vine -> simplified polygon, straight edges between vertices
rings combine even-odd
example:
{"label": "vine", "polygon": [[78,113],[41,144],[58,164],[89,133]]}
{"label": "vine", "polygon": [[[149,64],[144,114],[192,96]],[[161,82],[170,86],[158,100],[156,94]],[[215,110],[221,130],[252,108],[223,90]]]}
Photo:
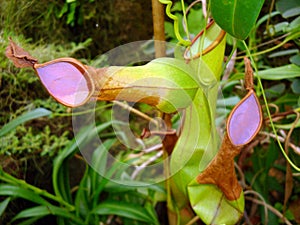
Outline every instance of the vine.
{"label": "vine", "polygon": [[[172,14],[171,10],[173,2],[169,0],[159,0],[160,2],[161,3],[166,5],[166,13],[168,17],[174,21],[173,25],[174,27],[174,31],[175,35],[179,42],[178,44],[181,44],[187,47],[191,45],[191,41],[189,40],[185,40],[180,34],[179,30],[179,26],[178,17],[173,14]],[[182,3],[183,5],[183,2]]]}
{"label": "vine", "polygon": [[[272,130],[276,137],[276,140],[281,151],[283,155],[291,166],[297,171],[300,172],[300,168],[291,161],[291,160],[283,148],[278,136],[273,122],[268,104],[262,83],[262,82],[259,76],[255,76],[257,77],[259,86],[261,90],[262,95],[265,105],[268,117],[269,117],[270,123]],[[253,57],[253,55],[248,48],[248,47],[244,40],[243,42],[242,42],[245,48],[247,53],[249,56],[251,60],[256,73],[257,74],[258,74],[258,70],[254,60]]]}

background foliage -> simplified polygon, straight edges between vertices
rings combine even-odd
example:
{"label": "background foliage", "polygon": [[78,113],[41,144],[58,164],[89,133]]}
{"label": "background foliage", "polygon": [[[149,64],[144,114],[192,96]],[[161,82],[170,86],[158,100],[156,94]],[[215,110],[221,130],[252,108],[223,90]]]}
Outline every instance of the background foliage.
{"label": "background foliage", "polygon": [[[108,224],[166,224],[166,215],[158,212],[165,212],[164,202],[166,193],[161,184],[142,189],[118,186],[100,177],[81,159],[73,139],[70,110],[62,106],[49,97],[32,71],[16,69],[4,56],[8,36],[13,36],[14,40],[41,61],[48,61],[55,58],[66,56],[75,57],[87,63],[97,65],[102,59],[98,55],[121,44],[137,40],[152,39],[151,1],[125,0],[86,1],[82,0],[66,1],[32,1],[0,0],[0,52],[0,127],[0,166],[8,173],[28,183],[23,183],[0,172],[3,181],[0,185],[0,220],[5,224],[14,219],[14,224],[47,224],[55,222],[66,225],[66,221],[76,224],[94,224],[90,221],[104,221]],[[289,131],[294,128],[289,141],[295,147],[289,149],[289,155],[296,164],[300,165],[299,148],[299,121],[294,123],[298,116],[292,110],[299,113],[300,103],[300,55],[299,51],[300,7],[298,0],[280,0],[274,1],[266,0],[256,25],[246,41],[255,59],[272,112],[276,128],[283,139],[287,136]],[[267,120],[264,129],[255,143],[241,155],[237,162],[242,171],[240,177],[248,191],[246,209],[249,214],[241,223],[264,224],[276,224],[283,224],[277,213],[283,214],[293,224],[299,224],[300,183],[299,174],[289,168],[280,151]],[[227,112],[220,112],[220,123],[243,94],[241,84],[244,68],[242,57],[245,53],[245,47],[228,36],[228,47],[226,55],[230,54],[231,50],[237,47],[237,58],[234,64],[224,72],[224,79],[221,84],[226,105]],[[124,150],[115,139],[110,126],[110,107],[105,103],[100,103],[97,120],[100,133],[107,138],[105,145],[112,148]],[[194,37],[204,24],[201,4],[196,4],[187,16],[190,36]],[[263,197],[264,201],[273,209],[266,214],[263,206],[254,204],[253,193]],[[168,41],[177,42],[170,21],[165,24]],[[131,124],[137,133],[141,131],[144,121],[137,119]],[[182,10],[179,2],[174,2],[173,11],[181,20]],[[150,115],[157,115],[154,110],[144,106],[139,107]],[[132,155],[126,149],[119,155],[125,159]],[[100,168],[105,162],[105,155],[96,163]],[[105,172],[114,173],[118,165]],[[183,37],[186,33],[182,25],[180,31]],[[30,120],[23,117],[28,111]],[[16,121],[17,126],[11,125],[11,121]],[[2,132],[5,126],[9,133]],[[87,137],[82,134],[82,141]],[[149,154],[145,160],[154,155]],[[184,1],[188,4],[193,1]],[[39,222],[34,222],[43,217]]]}

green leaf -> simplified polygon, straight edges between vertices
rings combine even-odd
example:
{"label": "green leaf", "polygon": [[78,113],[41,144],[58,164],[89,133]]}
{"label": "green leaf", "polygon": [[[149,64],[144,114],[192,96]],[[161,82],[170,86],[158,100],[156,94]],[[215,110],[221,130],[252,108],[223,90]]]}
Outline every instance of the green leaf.
{"label": "green leaf", "polygon": [[273,103],[277,105],[282,104],[286,104],[284,105],[288,104],[292,105],[297,104],[298,98],[299,97],[294,94],[286,93],[288,94],[286,94],[279,98],[274,101]]}
{"label": "green leaf", "polygon": [[300,66],[300,54],[296,54],[298,55],[295,55],[291,57],[290,56],[290,61],[291,63],[296,65],[299,66]]}
{"label": "green leaf", "polygon": [[45,116],[49,116],[52,112],[46,109],[42,108],[38,108],[31,111],[25,113],[19,116],[11,121],[5,125],[0,129],[0,137],[11,131],[19,125],[28,121],[34,119]]}
{"label": "green leaf", "polygon": [[17,186],[3,184],[1,185],[0,186],[0,196],[8,196],[22,198],[38,204],[47,205],[51,204],[36,193],[32,191],[25,189],[22,188]]}
{"label": "green leaf", "polygon": [[150,224],[159,224],[159,223],[156,217],[153,218],[147,211],[145,208],[139,205],[127,202],[115,201],[105,201],[107,202],[100,203],[92,212],[93,214],[104,215],[115,215],[131,219],[149,223]]}
{"label": "green leaf", "polygon": [[296,94],[300,94],[300,79],[297,79],[293,80],[293,81],[291,85],[292,91]]}
{"label": "green leaf", "polygon": [[276,3],[276,8],[281,14],[284,18],[287,18],[292,17],[296,15],[300,15],[300,5],[299,0],[277,0]]}
{"label": "green leaf", "polygon": [[10,197],[9,197],[4,200],[5,201],[0,202],[0,217],[1,217],[9,203],[11,199]]}
{"label": "green leaf", "polygon": [[249,34],[251,30],[254,26],[259,14],[265,0],[211,0],[211,9],[212,15],[217,24],[228,33],[236,38],[244,40]]}
{"label": "green leaf", "polygon": [[291,78],[300,77],[300,67],[297,66],[293,64],[289,64],[289,65],[282,66],[280,67],[263,70],[258,72],[258,76],[262,79],[271,80],[276,80],[287,79]]}
{"label": "green leaf", "polygon": [[19,225],[29,225],[36,224],[33,222],[35,222],[42,218],[43,217],[35,217],[31,218],[24,220],[20,223],[17,224]]}
{"label": "green leaf", "polygon": [[294,128],[299,128],[300,126],[300,120],[298,120],[298,121],[295,126],[295,123],[283,124],[274,124],[275,127],[279,129],[281,129],[290,130],[294,125]]}
{"label": "green leaf", "polygon": [[83,221],[82,221],[73,214],[67,211],[66,209],[57,207],[55,206],[49,205],[47,206],[38,206],[26,209],[17,214],[13,219],[13,221],[20,219],[34,217],[38,217],[40,218],[49,215],[53,215],[69,219],[77,223],[78,224],[84,224]]}
{"label": "green leaf", "polygon": [[285,90],[285,85],[284,83],[280,83],[275,85],[274,85],[269,88],[265,90],[266,97],[269,98],[280,97],[283,93]]}
{"label": "green leaf", "polygon": [[99,186],[99,182],[96,182],[100,179],[99,178],[100,175],[104,177],[106,172],[106,168],[108,156],[108,152],[109,150],[116,141],[116,139],[107,139],[102,145],[95,149],[94,153],[93,153],[91,165],[94,170],[91,177],[92,177],[91,184],[94,190]]}
{"label": "green leaf", "polygon": [[293,54],[295,54],[299,53],[299,50],[297,49],[290,49],[288,50],[284,50],[273,53],[268,56],[270,58],[285,56]]}

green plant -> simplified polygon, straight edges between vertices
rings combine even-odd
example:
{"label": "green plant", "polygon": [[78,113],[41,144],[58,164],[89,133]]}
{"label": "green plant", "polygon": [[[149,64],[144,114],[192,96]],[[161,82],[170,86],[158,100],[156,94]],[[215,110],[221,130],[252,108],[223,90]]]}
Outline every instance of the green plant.
{"label": "green plant", "polygon": [[[86,127],[77,136],[76,140],[71,141],[54,160],[52,177],[54,190],[53,194],[15,178],[1,169],[0,179],[7,184],[0,184],[0,195],[8,196],[1,204],[1,215],[10,201],[15,198],[23,198],[36,204],[36,206],[22,210],[13,219],[13,221],[23,221],[18,224],[30,224],[48,215],[56,215],[58,224],[93,224],[97,221],[104,221],[109,220],[111,214],[123,218],[125,224],[132,224],[133,221],[138,221],[150,224],[159,224],[156,218],[154,210],[155,201],[154,191],[164,192],[159,186],[153,185],[147,188],[139,188],[124,186],[111,182],[108,178],[117,172],[122,176],[122,170],[120,173],[121,165],[116,164],[106,171],[107,150],[115,143],[115,139],[108,139],[100,146],[95,149],[92,160],[92,167],[86,165],[85,171],[80,183],[73,194],[69,182],[68,161],[78,150],[77,145],[82,144],[92,138],[89,134],[90,127]],[[96,126],[97,132],[101,132],[111,126],[112,121]],[[105,177],[99,176],[99,173],[105,175]]]}
{"label": "green plant", "polygon": [[[185,1],[175,4],[177,14],[171,11],[172,1],[161,0],[167,7],[167,13],[174,22],[174,33],[171,32],[170,24],[165,24],[170,37],[187,47],[189,51],[186,55],[199,86],[196,95],[190,96],[193,104],[186,106],[186,114],[180,136],[174,148],[169,149],[170,159],[170,172],[165,164],[166,175],[172,175],[166,182],[166,193],[170,215],[170,223],[192,224],[201,219],[208,224],[260,223],[269,224],[291,223],[297,220],[289,205],[299,200],[299,180],[297,176],[299,161],[299,134],[299,92],[298,87],[299,67],[293,64],[289,65],[275,58],[297,53],[299,46],[299,15],[290,9],[298,5],[292,0],[288,1],[287,7],[282,11],[282,2],[278,0],[277,5],[283,15],[298,16],[296,19],[285,21],[280,17],[278,24],[272,24],[270,19],[280,14],[271,10],[267,16],[261,17],[255,25],[263,1],[229,1],[229,5],[223,5],[218,1],[210,1],[210,11],[220,27],[232,35],[227,37],[227,44],[233,48],[223,70],[230,76],[225,76],[221,82],[225,99],[222,103],[217,100],[217,91],[222,71],[222,61],[224,56],[225,42],[220,28],[215,24],[207,27],[194,43],[189,40],[193,31],[186,22],[195,17],[187,16]],[[158,224],[153,207],[157,201],[155,194],[164,192],[156,185],[151,185],[147,188],[132,187],[137,184],[126,170],[129,165],[137,166],[139,162],[149,162],[149,157],[163,155],[146,155],[142,153],[143,158],[139,158],[141,153],[137,150],[125,151],[117,155],[118,160],[130,164],[124,164],[116,162],[107,169],[106,165],[108,156],[107,149],[114,150],[115,144],[114,134],[107,133],[104,144],[96,147],[91,162],[92,168],[87,166],[77,190],[72,194],[68,178],[68,159],[76,152],[75,140],[58,155],[54,163],[53,176],[54,195],[50,195],[27,184],[23,188],[37,194],[37,207],[26,209],[18,214],[15,219],[31,217],[25,222],[29,223],[51,213],[57,216],[59,224],[75,223],[86,224],[94,222],[107,221],[107,215],[116,215],[122,218],[124,223],[131,224],[135,221]],[[236,162],[236,166],[244,192],[232,190],[233,198],[229,193],[235,186],[230,186],[226,189],[219,183],[210,181],[206,183],[202,180],[215,176],[206,172],[209,168],[223,166],[218,172],[218,177],[227,164],[234,165],[233,156],[222,158],[223,164],[216,163],[220,153],[216,127],[214,119],[217,113],[221,114],[218,123],[223,123],[230,110],[226,109],[221,112],[225,105],[230,108],[237,104],[244,93],[239,80],[243,79],[244,67],[240,60],[245,55],[251,58],[258,85],[249,85],[248,78],[246,88],[256,92],[263,106],[265,128],[249,145],[236,146],[227,142],[221,146],[234,149],[244,148]],[[172,69],[156,71],[157,76],[166,77],[169,70],[173,77],[185,79],[185,75],[177,67],[182,67],[175,60],[168,64],[169,68],[176,67],[175,73]],[[125,75],[135,80],[144,75],[138,73],[146,68],[151,72],[156,70],[150,63],[148,67],[122,68]],[[92,127],[85,127],[76,137],[77,144],[81,145],[90,139]],[[260,42],[281,34],[275,46],[260,50]],[[2,173],[2,180],[23,186],[21,181]],[[179,27],[178,8],[183,12],[182,17],[186,27],[185,31]],[[50,199],[61,205],[47,206],[41,198]],[[111,122],[96,126],[99,132],[107,129]],[[1,203],[2,213],[11,198],[7,198]],[[244,210],[244,196],[246,201],[246,213],[242,221],[238,222]],[[298,54],[290,58],[291,62],[298,63]],[[236,182],[235,175],[230,174],[227,179]],[[258,210],[250,209],[252,204],[259,204]],[[265,55],[279,48],[278,54]],[[170,112],[166,106],[157,106],[164,111]],[[262,24],[266,25],[266,32],[260,32]],[[174,93],[173,97],[180,99],[181,93]],[[201,17],[199,20],[206,24],[207,17]],[[111,180],[129,185],[115,185]],[[223,20],[224,7],[228,16]],[[282,51],[281,47],[288,47],[290,51]],[[226,174],[220,179],[225,183]],[[148,89],[147,84],[139,88]],[[173,134],[167,133],[166,140],[172,135]],[[127,134],[121,132],[125,140]],[[251,198],[251,194],[260,199]],[[197,8],[197,16],[201,8]],[[165,95],[168,101],[171,97]],[[3,191],[4,195],[11,195]],[[256,213],[247,215],[251,211]],[[175,143],[174,138],[170,142]]]}

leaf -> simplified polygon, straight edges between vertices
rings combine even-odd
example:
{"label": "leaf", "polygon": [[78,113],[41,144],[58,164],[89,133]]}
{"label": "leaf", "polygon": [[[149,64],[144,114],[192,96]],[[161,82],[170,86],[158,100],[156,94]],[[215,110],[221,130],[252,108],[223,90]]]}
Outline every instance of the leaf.
{"label": "leaf", "polygon": [[292,91],[296,94],[300,94],[300,79],[297,79],[293,80],[293,81],[291,85]]}
{"label": "leaf", "polygon": [[21,68],[28,67],[32,67],[36,62],[37,64],[37,59],[34,58],[27,52],[22,48],[18,46],[15,42],[14,43],[10,37],[9,39],[10,43],[6,50],[5,54],[7,58],[8,58],[13,62],[16,67]]}
{"label": "leaf", "polygon": [[299,53],[299,50],[297,49],[291,49],[287,50],[284,50],[273,53],[268,56],[270,58],[278,57],[283,56],[291,55],[292,54]]}
{"label": "leaf", "polygon": [[33,222],[35,222],[42,218],[43,217],[32,217],[34,218],[30,218],[22,221],[23,222],[18,223],[18,225],[29,225],[36,224]]}
{"label": "leaf", "polygon": [[234,37],[242,40],[246,39],[249,34],[251,30],[254,26],[264,2],[264,0],[211,0],[211,12],[214,19],[219,26],[224,30]]}
{"label": "leaf", "polygon": [[299,0],[279,0],[277,1],[276,2],[276,8],[281,14],[284,18],[287,18],[292,17],[296,15],[300,15],[300,7]]}
{"label": "leaf", "polygon": [[292,94],[288,93],[276,99],[273,103],[277,105],[281,104],[285,104],[296,105],[298,100],[298,96],[297,96],[294,94]]}
{"label": "leaf", "polygon": [[263,70],[258,72],[258,76],[262,79],[271,80],[278,80],[287,79],[291,78],[300,77],[300,67],[293,64],[283,66],[274,68]]}
{"label": "leaf", "polygon": [[34,119],[45,116],[49,116],[52,112],[46,109],[42,108],[38,108],[31,111],[24,113],[11,121],[5,125],[0,129],[0,137],[5,135],[6,134],[11,131],[19,125],[28,121]]}
{"label": "leaf", "polygon": [[8,198],[7,198],[1,202],[0,203],[0,219],[2,215],[5,211],[5,210],[9,203],[11,199],[9,196]]}
{"label": "leaf", "polygon": [[106,168],[108,156],[108,152],[109,150],[116,141],[116,139],[108,139],[102,145],[95,149],[95,150],[92,157],[91,165],[94,171],[94,172],[92,175],[92,181],[91,179],[92,186],[95,190],[99,184],[100,183],[96,181],[99,180],[99,175],[103,177],[104,177],[106,172]]}
{"label": "leaf", "polygon": [[94,128],[94,124],[88,126],[83,128],[77,132],[75,137],[55,159],[54,161],[52,177],[55,194],[61,197],[65,200],[71,203],[71,196],[69,184],[69,177],[67,165],[67,160],[75,154],[78,150],[78,146],[83,146],[87,143],[96,135],[100,132],[109,127],[113,122],[118,123],[115,121],[109,121]]}
{"label": "leaf", "polygon": [[291,63],[296,65],[299,66],[300,66],[300,55],[298,52],[298,54],[291,57],[290,56],[290,61]]}
{"label": "leaf", "polygon": [[55,216],[67,218],[80,224],[83,224],[83,221],[76,217],[76,215],[69,212],[66,209],[50,205],[46,206],[38,206],[26,209],[17,214],[13,219],[13,221],[20,219],[34,217],[41,217],[39,218],[49,215],[55,215]]}
{"label": "leaf", "polygon": [[134,220],[136,220],[149,223],[150,224],[159,224],[156,217],[153,218],[147,211],[145,208],[139,205],[127,202],[115,201],[106,201],[104,202],[99,204],[92,212],[93,214],[104,215],[115,215],[128,218]]}
{"label": "leaf", "polygon": [[282,124],[274,124],[275,127],[279,129],[283,129],[288,130],[292,128],[292,127],[297,128],[299,128],[300,126],[300,120],[297,120],[299,121],[295,124],[296,123]]}
{"label": "leaf", "polygon": [[274,85],[269,88],[265,90],[266,97],[269,98],[279,97],[282,96],[282,95],[285,90],[285,85],[284,83],[281,83]]}
{"label": "leaf", "polygon": [[22,198],[38,204],[47,205],[51,204],[36,193],[32,191],[16,186],[3,184],[1,185],[0,186],[0,196],[8,196]]}

